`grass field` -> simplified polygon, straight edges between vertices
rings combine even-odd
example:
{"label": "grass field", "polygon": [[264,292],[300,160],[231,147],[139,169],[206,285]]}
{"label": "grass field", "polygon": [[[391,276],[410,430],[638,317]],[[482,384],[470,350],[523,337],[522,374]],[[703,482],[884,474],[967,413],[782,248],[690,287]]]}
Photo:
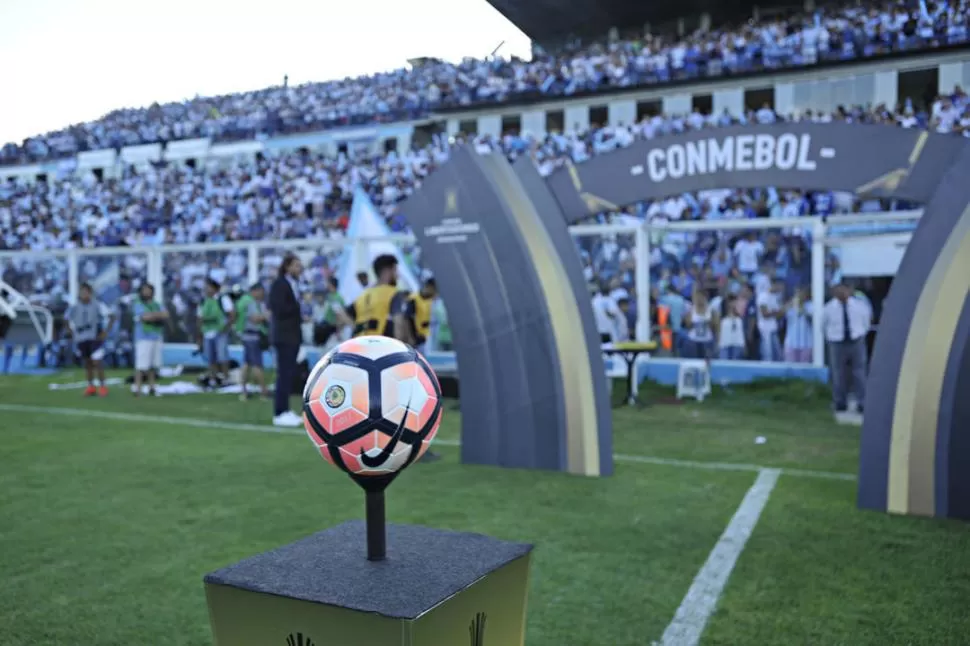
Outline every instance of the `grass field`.
{"label": "grass field", "polygon": [[[702,404],[666,405],[615,411],[616,475],[606,480],[466,466],[458,464],[459,412],[447,410],[441,433],[443,461],[414,466],[392,486],[388,500],[389,520],[486,534],[537,544],[529,600],[528,646],[642,646],[659,639],[762,466],[784,470],[707,626],[702,643],[734,646],[811,644],[960,646],[970,643],[970,525],[861,512],[854,505],[859,430],[832,424],[824,393],[810,385],[766,385],[719,393]],[[250,432],[267,425],[268,404],[215,395],[135,400],[117,388],[107,399],[82,399],[79,391],[48,391],[48,378],[7,376],[0,385],[0,646],[210,645],[211,641],[201,578],[206,572],[362,514],[362,499],[349,479],[324,463],[299,433]],[[59,381],[77,380],[77,373],[62,373]]]}

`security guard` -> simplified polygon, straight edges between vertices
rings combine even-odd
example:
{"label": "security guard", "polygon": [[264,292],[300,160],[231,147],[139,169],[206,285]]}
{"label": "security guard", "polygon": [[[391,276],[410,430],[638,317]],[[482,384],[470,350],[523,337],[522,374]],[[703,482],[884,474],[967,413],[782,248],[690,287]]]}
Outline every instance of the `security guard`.
{"label": "security guard", "polygon": [[[345,311],[346,316],[353,325],[354,337],[380,335],[398,339],[406,343],[411,335],[407,315],[407,306],[411,297],[407,292],[398,290],[397,283],[398,260],[394,255],[386,254],[377,257],[373,262],[373,271],[377,279],[377,284],[366,289]],[[420,458],[420,462],[430,462],[440,459],[439,455],[429,450]]]}
{"label": "security guard", "polygon": [[422,286],[421,290],[410,295],[404,305],[409,337],[408,342],[419,351],[423,353],[430,333],[432,307],[437,294],[435,278],[428,278]]}
{"label": "security guard", "polygon": [[377,284],[368,288],[345,310],[347,318],[353,328],[353,337],[380,335],[407,341],[405,323],[404,306],[408,298],[408,293],[397,288],[398,259],[389,253],[377,257],[373,262],[373,270],[377,280]]}

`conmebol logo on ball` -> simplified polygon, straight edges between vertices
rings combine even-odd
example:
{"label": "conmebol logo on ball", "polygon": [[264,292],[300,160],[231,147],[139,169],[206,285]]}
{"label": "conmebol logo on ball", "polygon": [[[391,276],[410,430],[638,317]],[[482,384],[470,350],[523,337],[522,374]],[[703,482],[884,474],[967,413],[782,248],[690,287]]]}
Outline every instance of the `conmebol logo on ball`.
{"label": "conmebol logo on ball", "polygon": [[[645,164],[633,166],[629,172],[634,176],[647,175],[653,183],[725,171],[733,172],[774,170],[811,172],[817,170],[818,164],[812,153],[812,137],[808,134],[785,133],[778,135],[760,133],[714,137],[651,149],[647,154]],[[818,151],[819,156],[825,158],[835,158],[835,151],[831,148],[823,148]]]}

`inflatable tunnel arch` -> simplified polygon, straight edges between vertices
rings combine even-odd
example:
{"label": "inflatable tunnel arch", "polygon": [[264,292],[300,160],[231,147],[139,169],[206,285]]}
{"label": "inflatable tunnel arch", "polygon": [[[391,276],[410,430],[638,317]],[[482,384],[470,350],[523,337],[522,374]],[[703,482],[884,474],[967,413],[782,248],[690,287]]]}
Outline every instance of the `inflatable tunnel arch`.
{"label": "inflatable tunnel arch", "polygon": [[[924,214],[911,240],[885,306],[871,364],[861,448],[858,503],[861,507],[898,513],[970,519],[970,373],[970,155],[970,139],[878,125],[789,123],[705,130],[648,140],[557,171],[543,182],[528,163],[512,167],[499,156],[480,157],[463,148],[405,203],[404,210],[422,246],[424,261],[438,274],[455,278],[438,282],[442,296],[449,304],[461,377],[482,395],[461,403],[464,416],[463,458],[507,466],[533,466],[599,474],[612,468],[604,453],[611,448],[607,401],[596,380],[584,385],[564,373],[601,369],[588,306],[581,302],[572,316],[580,327],[568,330],[550,314],[563,304],[550,291],[572,292],[580,301],[581,275],[576,250],[566,250],[567,225],[608,208],[699,190],[775,186],[850,192],[877,197],[895,197],[925,204]],[[519,421],[513,434],[492,411],[498,402],[511,404]],[[515,371],[495,358],[507,353],[522,359]],[[557,249],[560,268],[550,268],[549,248]],[[573,344],[569,353],[551,342],[558,337]],[[544,377],[555,385],[544,391],[535,380]],[[476,267],[478,255],[489,260],[489,269]],[[518,451],[530,459],[510,459]],[[515,306],[539,301],[542,307]]]}
{"label": "inflatable tunnel arch", "polygon": [[641,143],[554,174],[549,181],[568,220],[575,220],[607,204],[623,204],[666,195],[709,188],[782,186],[843,191],[917,201],[927,205],[895,279],[883,313],[871,363],[861,447],[858,503],[862,507],[898,513],[970,519],[970,386],[970,181],[970,140],[878,125],[796,123],[698,132]]}

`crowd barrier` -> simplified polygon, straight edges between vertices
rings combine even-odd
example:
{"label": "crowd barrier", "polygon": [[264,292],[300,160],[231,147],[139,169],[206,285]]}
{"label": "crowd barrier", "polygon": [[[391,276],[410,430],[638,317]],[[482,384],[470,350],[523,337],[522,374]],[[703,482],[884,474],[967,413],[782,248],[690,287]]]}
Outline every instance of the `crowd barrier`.
{"label": "crowd barrier", "polygon": [[[265,241],[125,249],[113,248],[77,249],[42,252],[0,252],[0,277],[56,314],[75,301],[80,283],[91,282],[99,298],[111,305],[129,302],[142,280],[156,285],[156,297],[182,317],[166,339],[165,363],[194,365],[191,323],[203,277],[214,274],[224,285],[246,285],[270,279],[284,253],[298,253],[304,258],[310,284],[322,286],[325,276],[346,257],[366,257],[368,245],[393,243],[402,247],[402,255],[420,271],[420,251],[409,234],[351,240],[307,240]],[[822,311],[828,284],[842,276],[838,259],[851,260],[854,277],[867,267],[880,267],[879,271],[893,273],[921,211],[787,219],[725,220],[575,226],[570,229],[591,275],[601,282],[616,281],[630,287],[631,298],[641,312],[647,311],[665,283],[674,280],[681,267],[690,265],[693,252],[708,245],[729,244],[748,234],[769,247],[781,241],[786,250],[796,243],[805,250],[800,271],[806,274],[796,280],[787,275],[787,285],[809,289],[813,311]],[[821,317],[811,318],[811,359],[798,363],[770,360],[715,360],[712,364],[713,383],[735,383],[774,377],[827,380]],[[664,383],[675,383],[678,359],[656,357],[639,365],[638,375]],[[639,316],[631,337],[645,342],[656,335],[647,317]],[[436,368],[453,369],[456,359],[450,352],[431,353]],[[607,371],[619,371],[610,361]],[[343,253],[354,245],[357,253]]]}

